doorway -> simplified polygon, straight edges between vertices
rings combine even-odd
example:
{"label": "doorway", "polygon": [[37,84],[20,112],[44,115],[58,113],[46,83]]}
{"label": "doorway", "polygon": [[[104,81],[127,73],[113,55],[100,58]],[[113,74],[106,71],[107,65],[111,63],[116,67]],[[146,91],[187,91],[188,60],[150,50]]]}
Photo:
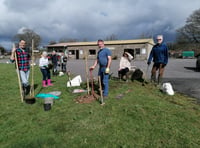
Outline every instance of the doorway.
{"label": "doorway", "polygon": [[79,59],[79,50],[76,50],[76,59]]}

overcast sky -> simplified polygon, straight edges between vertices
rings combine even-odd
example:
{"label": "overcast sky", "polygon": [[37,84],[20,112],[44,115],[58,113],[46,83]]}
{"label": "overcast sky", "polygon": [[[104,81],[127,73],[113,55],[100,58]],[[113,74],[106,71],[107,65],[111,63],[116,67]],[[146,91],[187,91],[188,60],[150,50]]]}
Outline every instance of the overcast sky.
{"label": "overcast sky", "polygon": [[0,0],[0,45],[10,49],[11,45],[11,38],[25,28],[31,29],[42,37],[42,45],[48,44],[49,41],[53,40],[58,41],[62,38],[75,38],[81,40],[86,39],[89,41],[95,41],[100,38],[104,39],[112,34],[116,35],[118,39],[134,39],[145,33],[156,35],[157,34],[164,34],[166,41],[173,41],[175,38],[176,29],[182,27],[185,23],[186,19],[196,10],[200,8],[200,0],[123,0]]}

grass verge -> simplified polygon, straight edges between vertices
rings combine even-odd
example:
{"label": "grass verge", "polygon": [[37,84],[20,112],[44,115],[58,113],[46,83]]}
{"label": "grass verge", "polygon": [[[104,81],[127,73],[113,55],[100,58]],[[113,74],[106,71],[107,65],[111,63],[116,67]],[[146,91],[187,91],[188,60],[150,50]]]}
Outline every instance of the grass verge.
{"label": "grass verge", "polygon": [[[35,93],[46,93],[52,91],[61,91],[62,93],[59,100],[56,100],[50,111],[44,111],[43,106],[44,99],[37,99],[36,103],[32,105],[21,103],[20,98],[17,77],[13,64],[0,64],[0,69],[1,73],[0,78],[1,85],[0,86],[0,106],[1,110],[0,115],[0,143],[1,147],[19,148],[26,147],[30,148],[41,147],[86,147],[99,148],[106,147],[110,148],[115,147],[124,148],[131,147],[170,147],[189,147],[194,148],[200,146],[200,110],[199,105],[195,103],[195,99],[187,97],[177,93],[173,96],[168,96],[162,93],[152,85],[148,84],[144,86],[139,82],[121,82],[114,80],[110,80],[110,92],[109,99],[105,101],[106,105],[102,106],[96,101],[89,104],[78,104],[73,100],[82,94],[71,94],[73,88],[66,88],[67,76],[57,77],[52,77],[54,87],[41,88],[41,74],[38,67],[35,68],[34,79],[36,86]],[[118,98],[119,94],[123,97]]]}

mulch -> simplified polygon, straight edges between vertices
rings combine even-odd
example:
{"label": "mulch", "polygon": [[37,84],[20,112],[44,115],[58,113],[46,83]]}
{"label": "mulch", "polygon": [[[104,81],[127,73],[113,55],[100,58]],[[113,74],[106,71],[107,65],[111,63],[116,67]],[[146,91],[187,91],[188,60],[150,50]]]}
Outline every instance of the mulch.
{"label": "mulch", "polygon": [[75,100],[76,103],[93,103],[91,102],[95,101],[99,99],[99,95],[95,93],[92,95],[86,95],[77,97]]}

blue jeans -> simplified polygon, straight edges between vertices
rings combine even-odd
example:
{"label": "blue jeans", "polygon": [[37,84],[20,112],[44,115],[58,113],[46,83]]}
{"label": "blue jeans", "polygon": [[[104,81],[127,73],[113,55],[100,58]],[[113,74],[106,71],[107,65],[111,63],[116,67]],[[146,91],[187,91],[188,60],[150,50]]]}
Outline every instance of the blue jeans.
{"label": "blue jeans", "polygon": [[42,69],[41,67],[40,71],[41,70],[43,76],[43,80],[51,79],[50,78],[50,73],[49,69]]}
{"label": "blue jeans", "polygon": [[98,75],[100,76],[101,80],[102,87],[103,91],[103,96],[108,96],[109,88],[109,74],[106,74],[105,71],[106,67],[100,67],[99,70]]}
{"label": "blue jeans", "polygon": [[23,86],[28,86],[29,84],[28,80],[29,78],[30,70],[26,71],[24,71],[20,70],[19,73],[20,73],[21,81]]}

